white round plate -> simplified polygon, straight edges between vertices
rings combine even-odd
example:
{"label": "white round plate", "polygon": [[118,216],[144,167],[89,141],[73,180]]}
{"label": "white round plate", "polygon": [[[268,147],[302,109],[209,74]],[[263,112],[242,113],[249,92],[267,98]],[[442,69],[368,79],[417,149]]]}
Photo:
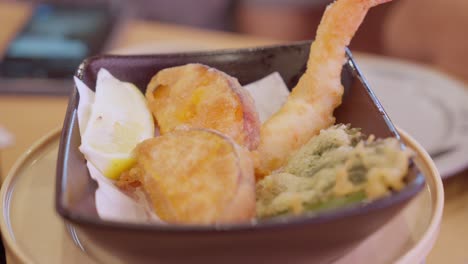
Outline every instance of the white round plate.
{"label": "white round plate", "polygon": [[427,67],[395,59],[360,54],[355,56],[356,64],[361,70],[389,116],[396,125],[409,133],[424,147],[434,160],[442,178],[447,178],[468,167],[468,87],[462,82],[456,80],[443,73]]}
{"label": "white round plate", "polygon": [[[54,207],[55,181],[55,172],[60,133],[56,130],[39,141],[20,158],[12,168],[1,189],[1,201],[0,206],[3,213],[0,219],[0,224],[2,235],[6,248],[8,263],[119,263],[112,254],[101,250],[89,241],[81,241],[77,238],[77,234],[72,231],[57,214]],[[334,264],[351,263],[397,263],[406,264],[421,263],[432,247],[437,236],[443,209],[443,189],[441,181],[430,159],[413,140],[403,133],[403,138],[408,145],[415,148],[419,155],[416,162],[426,177],[426,186],[416,198],[399,214],[383,227],[364,241],[355,249],[339,260]]]}

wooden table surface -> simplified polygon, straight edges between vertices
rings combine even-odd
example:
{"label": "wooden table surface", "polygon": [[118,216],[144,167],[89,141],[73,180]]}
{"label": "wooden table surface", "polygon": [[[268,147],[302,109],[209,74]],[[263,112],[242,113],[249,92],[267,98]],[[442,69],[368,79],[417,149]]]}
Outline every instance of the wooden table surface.
{"label": "wooden table surface", "polygon": [[[15,161],[32,143],[51,130],[62,125],[68,98],[59,96],[26,96],[0,95],[0,124],[13,134],[15,138],[15,142],[13,146],[1,151],[1,166],[0,175],[4,176]],[[234,48],[272,44],[277,41],[226,33],[205,31],[203,30],[150,22],[137,21],[133,20],[125,23],[112,45],[113,50],[134,46],[143,43],[151,43],[173,41],[182,43],[187,42],[200,46],[218,48]],[[465,171],[445,182],[446,199],[443,220],[439,237],[433,249],[427,259],[427,263],[468,263],[468,252],[465,248],[465,242],[468,238],[468,172]],[[0,54],[4,51],[10,40],[28,17],[31,9],[28,5],[10,2],[0,2],[0,25],[3,25],[0,34]]]}

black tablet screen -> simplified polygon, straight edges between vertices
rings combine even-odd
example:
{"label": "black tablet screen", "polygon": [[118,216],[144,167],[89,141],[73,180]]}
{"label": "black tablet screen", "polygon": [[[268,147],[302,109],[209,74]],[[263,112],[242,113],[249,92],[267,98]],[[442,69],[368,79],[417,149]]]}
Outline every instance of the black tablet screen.
{"label": "black tablet screen", "polygon": [[1,76],[9,78],[70,78],[76,70],[79,64],[84,58],[97,53],[101,50],[112,28],[112,15],[108,8],[100,7],[88,7],[64,6],[45,4],[39,4],[35,9],[30,20],[10,44],[0,65],[0,72]]}

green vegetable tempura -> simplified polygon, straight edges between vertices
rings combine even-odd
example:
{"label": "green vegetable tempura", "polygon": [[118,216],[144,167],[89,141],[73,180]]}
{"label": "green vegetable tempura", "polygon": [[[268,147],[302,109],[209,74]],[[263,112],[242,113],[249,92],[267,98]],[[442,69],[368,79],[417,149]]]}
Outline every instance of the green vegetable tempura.
{"label": "green vegetable tempura", "polygon": [[372,135],[366,140],[359,130],[345,125],[337,125],[322,131],[318,136],[314,137],[291,157],[283,168],[259,181],[256,186],[257,204],[257,217],[262,218],[285,214],[298,214],[308,211],[318,212],[362,201],[375,199],[389,194],[393,190],[401,190],[405,185],[405,177],[408,171],[410,152],[402,149],[398,140],[394,138],[390,138],[375,140]]}

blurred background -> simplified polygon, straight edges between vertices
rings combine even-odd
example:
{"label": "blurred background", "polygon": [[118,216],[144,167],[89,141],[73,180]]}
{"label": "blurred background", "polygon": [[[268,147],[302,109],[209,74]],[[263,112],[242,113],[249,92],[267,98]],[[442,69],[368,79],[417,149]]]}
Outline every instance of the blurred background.
{"label": "blurred background", "polygon": [[[8,58],[21,56],[29,58],[42,56],[49,59],[54,56],[63,60],[53,69],[49,69],[49,77],[60,76],[69,71],[85,56],[101,52],[105,43],[109,43],[111,29],[116,29],[123,20],[132,19],[161,22],[205,29],[241,33],[281,41],[290,41],[312,39],[325,7],[331,1],[327,0],[177,0],[135,0],[131,1],[103,0],[84,0],[80,1],[62,0],[52,1],[26,1],[33,4],[44,3],[59,5],[64,9],[54,12],[43,7],[40,11],[28,10],[29,18],[20,23],[9,20],[2,23],[4,33],[10,41],[0,43],[0,51],[6,52]],[[464,0],[396,0],[391,3],[372,9],[351,45],[352,50],[403,58],[433,65],[462,79],[468,80],[468,68],[463,64],[468,58],[464,48],[468,47],[468,36],[463,33],[468,24],[468,2]],[[2,69],[3,75],[18,75],[25,74],[41,76],[47,74],[45,70],[20,74],[10,71],[22,71],[17,63],[10,63],[8,70]],[[59,35],[62,39],[62,43],[37,38],[37,34]],[[20,34],[26,24],[30,28],[27,37],[12,43],[12,39]],[[42,23],[40,28],[31,28],[45,19],[46,14],[56,16],[48,23]],[[3,3],[18,3],[18,1],[3,1]],[[69,40],[79,40],[63,42],[64,35]],[[74,11],[68,12],[66,7],[72,7]],[[7,5],[2,5],[3,9],[12,8]],[[79,12],[81,7],[86,9]]]}
{"label": "blurred background", "polygon": [[[72,76],[83,59],[93,55],[112,52],[123,54],[166,52],[168,51],[255,46],[313,39],[321,17],[330,0],[92,0],[14,1],[0,0],[0,177],[2,181],[13,164],[36,140],[55,128],[61,128],[67,105],[68,95],[73,89]],[[371,9],[350,47],[363,72],[394,122],[415,137],[432,156],[443,178],[456,180],[445,181],[446,209],[440,238],[426,263],[466,263],[468,253],[459,246],[466,242],[468,231],[468,210],[462,210],[468,203],[468,115],[468,90],[466,86],[468,79],[468,33],[468,0],[394,0],[387,4]]]}

